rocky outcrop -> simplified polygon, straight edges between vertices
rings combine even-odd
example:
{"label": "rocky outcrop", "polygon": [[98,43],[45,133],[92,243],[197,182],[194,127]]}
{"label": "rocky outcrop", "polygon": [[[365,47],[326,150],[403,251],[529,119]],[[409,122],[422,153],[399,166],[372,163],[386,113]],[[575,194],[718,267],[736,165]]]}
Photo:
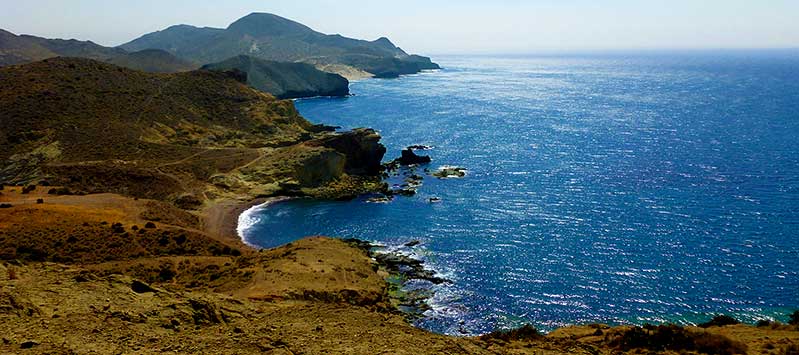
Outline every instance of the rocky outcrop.
{"label": "rocky outcrop", "polygon": [[333,134],[305,143],[311,146],[320,146],[330,148],[342,154],[347,158],[344,167],[345,172],[352,175],[364,175],[373,176],[379,174],[383,168],[381,164],[382,159],[386,152],[386,148],[379,142],[381,138],[379,134],[372,129],[364,128],[359,128],[348,132]]}
{"label": "rocky outcrop", "polygon": [[418,155],[411,149],[406,149],[401,152],[401,157],[395,160],[395,162],[402,166],[417,165],[426,164],[431,162],[433,160],[428,156],[422,156]]}
{"label": "rocky outcrop", "polygon": [[436,171],[431,174],[439,179],[456,178],[462,178],[466,176],[467,171],[465,168],[459,167],[445,166],[440,168]]}

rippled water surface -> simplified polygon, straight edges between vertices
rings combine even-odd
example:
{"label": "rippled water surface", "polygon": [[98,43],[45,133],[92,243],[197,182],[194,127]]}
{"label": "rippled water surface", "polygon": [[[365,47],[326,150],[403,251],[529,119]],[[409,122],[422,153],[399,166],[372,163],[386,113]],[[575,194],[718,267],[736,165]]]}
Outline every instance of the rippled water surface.
{"label": "rippled water surface", "polygon": [[[413,144],[433,145],[431,169],[443,165],[464,166],[470,173],[463,179],[440,180],[427,176],[417,196],[386,203],[296,201],[279,203],[253,213],[244,234],[251,243],[268,248],[310,234],[356,237],[394,246],[418,239],[423,244],[403,250],[421,257],[455,283],[437,287],[432,309],[418,325],[438,332],[474,334],[527,322],[546,328],[581,322],[635,323],[669,321],[694,322],[718,312],[733,314],[745,320],[780,316],[799,304],[799,56],[796,51],[772,51],[495,58],[485,57],[438,57],[445,70],[392,80],[368,80],[352,83],[353,98],[299,100],[298,109],[311,120],[350,128],[368,126],[380,131],[389,150],[387,159],[398,156],[400,148]],[[442,203],[429,204],[430,197],[441,197]]]}

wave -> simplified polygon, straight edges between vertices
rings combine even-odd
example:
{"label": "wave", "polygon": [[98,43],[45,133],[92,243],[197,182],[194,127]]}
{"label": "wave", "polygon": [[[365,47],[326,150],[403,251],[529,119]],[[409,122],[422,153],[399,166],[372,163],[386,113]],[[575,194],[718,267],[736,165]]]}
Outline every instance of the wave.
{"label": "wave", "polygon": [[280,202],[289,200],[292,198],[285,197],[283,198],[274,198],[260,204],[253,206],[242,212],[239,216],[236,230],[238,235],[242,242],[251,247],[261,249],[261,247],[254,243],[250,242],[247,232],[248,230],[259,223],[260,219],[258,216],[260,212],[267,208],[271,205]]}

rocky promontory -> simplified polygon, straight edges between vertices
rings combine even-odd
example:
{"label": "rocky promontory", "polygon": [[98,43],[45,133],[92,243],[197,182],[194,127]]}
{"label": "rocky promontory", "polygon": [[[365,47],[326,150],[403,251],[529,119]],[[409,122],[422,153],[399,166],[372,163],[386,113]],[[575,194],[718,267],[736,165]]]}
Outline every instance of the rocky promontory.
{"label": "rocky promontory", "polygon": [[341,97],[349,95],[349,81],[340,75],[321,71],[309,64],[303,63],[291,63],[270,61],[244,55],[240,55],[221,62],[205,65],[203,69],[220,71],[237,70],[246,74],[246,82],[251,86],[257,89],[271,94],[280,99],[287,99],[323,96],[337,96]]}
{"label": "rocky promontory", "polygon": [[198,209],[217,199],[243,200],[282,195],[324,196],[334,198],[380,189],[379,164],[386,149],[379,143],[380,136],[370,129],[340,133],[318,128],[300,116],[291,101],[279,100],[244,85],[228,74],[204,71],[159,75],[130,70],[87,59],[56,58],[30,64],[0,69],[0,105],[4,113],[0,126],[0,141],[6,149],[0,150],[0,183],[14,185],[46,183],[88,193],[114,193],[175,203],[181,208]]}

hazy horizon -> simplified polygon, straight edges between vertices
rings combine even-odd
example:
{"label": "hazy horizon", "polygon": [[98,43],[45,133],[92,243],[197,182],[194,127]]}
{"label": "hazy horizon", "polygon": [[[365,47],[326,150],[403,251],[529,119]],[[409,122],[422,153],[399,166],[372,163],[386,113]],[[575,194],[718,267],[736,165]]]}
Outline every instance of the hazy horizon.
{"label": "hazy horizon", "polygon": [[799,11],[799,2],[780,0],[769,1],[767,5],[744,0],[699,2],[686,0],[637,2],[628,0],[611,0],[599,5],[587,0],[574,0],[567,3],[548,0],[531,1],[505,0],[488,3],[471,0],[454,3],[425,4],[419,0],[406,1],[401,7],[359,0],[347,1],[318,0],[265,4],[261,1],[243,0],[226,2],[178,0],[166,4],[153,0],[118,5],[96,0],[86,0],[76,4],[53,0],[32,0],[0,13],[0,28],[19,34],[28,34],[43,37],[88,40],[107,46],[119,45],[145,34],[178,24],[224,28],[235,20],[253,12],[268,12],[300,22],[320,32],[370,40],[385,36],[409,52],[424,54],[517,54],[601,51],[656,50],[799,48],[799,27],[792,19]]}

